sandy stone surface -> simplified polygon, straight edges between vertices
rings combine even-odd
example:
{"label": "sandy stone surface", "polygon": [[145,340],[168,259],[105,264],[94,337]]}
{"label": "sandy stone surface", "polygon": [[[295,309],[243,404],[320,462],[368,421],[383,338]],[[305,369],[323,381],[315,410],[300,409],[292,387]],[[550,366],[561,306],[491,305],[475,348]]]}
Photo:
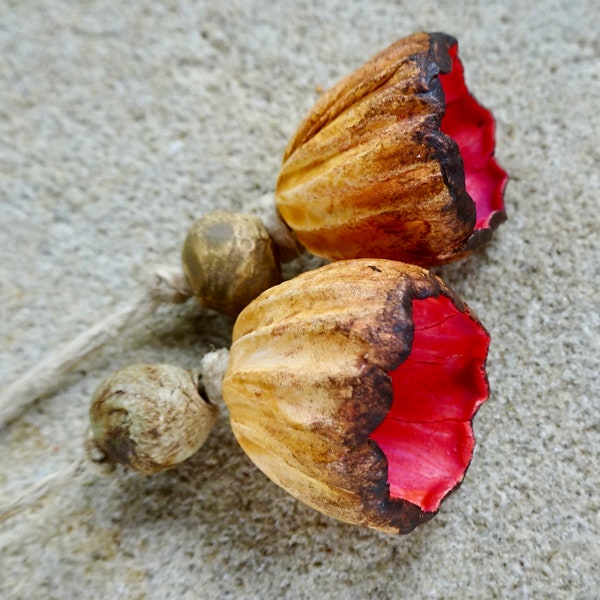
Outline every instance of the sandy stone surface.
{"label": "sandy stone surface", "polygon": [[[600,587],[600,446],[598,376],[600,328],[600,184],[599,179],[600,9],[596,0],[394,2],[389,0],[261,2],[257,0],[122,2],[115,0],[0,0],[0,386],[5,384],[86,327],[128,301],[154,263],[176,263],[190,221],[214,208],[252,210],[257,198],[273,189],[285,143],[319,93],[390,42],[415,31],[445,31],[458,37],[470,87],[497,116],[497,157],[512,176],[505,196],[509,218],[486,250],[441,272],[477,312],[493,336],[488,368],[493,395],[474,420],[478,446],[463,486],[444,503],[437,518],[405,537],[395,537],[338,523],[295,501],[258,472],[235,443],[223,409],[212,436],[201,451],[181,467],[149,479],[121,472],[108,479],[88,474],[0,527],[0,596],[5,599],[70,598],[194,599],[199,598],[596,598]],[[0,503],[7,502],[33,483],[81,456],[89,396],[109,371],[132,362],[167,362],[193,368],[206,350],[228,345],[232,321],[189,304],[165,309],[57,382],[55,395],[38,402],[0,432]]]}

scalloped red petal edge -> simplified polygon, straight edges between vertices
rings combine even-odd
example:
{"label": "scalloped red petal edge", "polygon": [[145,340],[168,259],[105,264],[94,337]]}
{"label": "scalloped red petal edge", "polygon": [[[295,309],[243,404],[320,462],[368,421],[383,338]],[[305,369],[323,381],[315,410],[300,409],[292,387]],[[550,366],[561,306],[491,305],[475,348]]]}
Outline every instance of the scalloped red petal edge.
{"label": "scalloped red petal edge", "polygon": [[446,103],[446,111],[441,123],[441,130],[458,144],[464,166],[466,191],[475,203],[477,216],[475,230],[489,228],[493,215],[504,210],[503,192],[508,178],[507,173],[494,158],[495,140],[495,121],[491,112],[480,104],[468,90],[464,78],[464,68],[458,56],[458,44],[454,44],[449,51],[452,62],[450,73],[438,75],[445,95]]}
{"label": "scalloped red petal edge", "polygon": [[490,338],[483,326],[466,310],[462,313],[447,296],[441,296],[413,300],[414,336],[410,356],[390,373],[394,392],[392,405],[385,419],[369,437],[378,444],[388,460],[388,482],[391,497],[404,499],[419,506],[425,512],[435,512],[444,498],[460,484],[472,458],[475,441],[471,421],[481,404],[488,398],[489,390],[485,367]]}

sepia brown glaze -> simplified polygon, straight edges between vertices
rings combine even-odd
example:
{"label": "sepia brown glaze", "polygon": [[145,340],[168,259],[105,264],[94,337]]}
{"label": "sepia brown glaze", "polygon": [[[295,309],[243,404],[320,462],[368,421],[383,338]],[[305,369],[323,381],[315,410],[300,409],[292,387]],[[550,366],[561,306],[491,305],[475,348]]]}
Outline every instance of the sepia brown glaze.
{"label": "sepia brown glaze", "polygon": [[370,436],[389,412],[393,399],[392,383],[388,373],[398,367],[411,352],[413,329],[411,310],[412,300],[444,296],[450,299],[459,311],[468,311],[442,280],[419,267],[382,259],[363,259],[337,262],[304,274],[266,291],[241,312],[234,328],[229,364],[223,383],[223,397],[228,407],[233,431],[239,443],[254,463],[270,478],[299,500],[328,515],[343,521],[388,532],[405,533],[434,516],[435,512],[425,512],[418,506],[401,498],[392,498],[389,492],[386,456]]}
{"label": "sepia brown glaze", "polygon": [[[317,255],[333,260],[362,257],[386,258],[427,266],[443,263],[464,256],[488,240],[491,227],[483,233],[474,232],[477,220],[476,204],[466,191],[464,166],[457,143],[439,128],[447,106],[439,75],[452,70],[453,58],[448,51],[457,43],[453,37],[440,33],[417,33],[395,43],[378,54],[321,96],[288,144],[276,188],[276,202],[282,217],[307,249]],[[496,215],[494,227],[504,219]]]}

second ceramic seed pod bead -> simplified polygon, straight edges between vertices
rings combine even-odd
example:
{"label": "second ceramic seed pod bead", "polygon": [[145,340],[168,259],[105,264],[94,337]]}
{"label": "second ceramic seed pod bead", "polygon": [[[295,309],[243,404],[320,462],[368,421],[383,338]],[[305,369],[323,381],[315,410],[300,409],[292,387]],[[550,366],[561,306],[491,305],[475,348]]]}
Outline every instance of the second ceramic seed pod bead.
{"label": "second ceramic seed pod bead", "polygon": [[234,434],[249,457],[265,474],[299,500],[336,519],[385,531],[405,533],[434,516],[444,498],[459,485],[470,462],[475,443],[470,420],[489,394],[485,368],[489,336],[476,317],[439,278],[419,267],[378,258],[336,262],[267,290],[243,310],[235,324],[228,368],[223,383],[223,397],[228,407]]}
{"label": "second ceramic seed pod bead", "polygon": [[455,260],[471,252],[489,240],[493,231],[505,218],[503,195],[507,175],[494,158],[494,120],[491,112],[478,103],[466,87],[456,39],[443,33],[418,33],[395,42],[335,85],[318,100],[287,145],[276,189],[277,206],[283,218],[304,246],[314,254],[332,260],[365,257],[380,257],[429,266]]}

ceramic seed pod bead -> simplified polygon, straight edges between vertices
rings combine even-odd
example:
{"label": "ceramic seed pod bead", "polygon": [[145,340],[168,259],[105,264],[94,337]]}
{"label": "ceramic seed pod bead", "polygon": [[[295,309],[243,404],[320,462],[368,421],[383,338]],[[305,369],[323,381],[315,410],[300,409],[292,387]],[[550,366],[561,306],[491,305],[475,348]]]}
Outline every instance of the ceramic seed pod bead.
{"label": "ceramic seed pod bead", "polygon": [[494,120],[491,113],[477,102],[467,89],[455,39],[443,33],[418,33],[402,39],[378,54],[323,95],[316,103],[287,146],[276,189],[276,203],[282,217],[304,246],[314,254],[333,260],[362,257],[381,257],[427,266],[444,263],[464,256],[489,240],[492,232],[505,218],[503,195],[507,175],[494,158]]}
{"label": "ceramic seed pod bead", "polygon": [[235,324],[228,368],[223,383],[223,397],[229,409],[233,432],[250,459],[271,479],[301,501],[326,514],[346,522],[390,532],[405,533],[434,516],[444,498],[461,483],[475,447],[471,419],[490,393],[484,368],[489,342],[488,334],[472,312],[439,278],[419,267],[381,259],[338,261],[267,290],[241,312]]}
{"label": "ceramic seed pod bead", "polygon": [[194,222],[188,233],[182,249],[182,262],[184,271],[195,295],[203,307],[218,310],[224,313],[236,316],[242,308],[263,291],[281,281],[281,272],[278,255],[275,245],[261,220],[254,216],[224,211],[216,211],[208,214]]}
{"label": "ceramic seed pod bead", "polygon": [[198,378],[194,373],[175,366],[142,364],[129,366],[112,374],[98,386],[93,396],[90,411],[90,435],[86,441],[88,456],[92,462],[108,466],[108,470],[116,464],[124,465],[143,474],[150,475],[172,467],[193,455],[207,439],[218,414],[218,408],[203,398],[199,390]]}

